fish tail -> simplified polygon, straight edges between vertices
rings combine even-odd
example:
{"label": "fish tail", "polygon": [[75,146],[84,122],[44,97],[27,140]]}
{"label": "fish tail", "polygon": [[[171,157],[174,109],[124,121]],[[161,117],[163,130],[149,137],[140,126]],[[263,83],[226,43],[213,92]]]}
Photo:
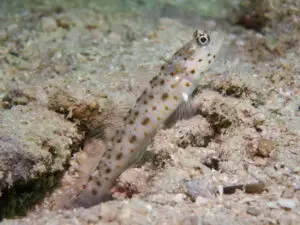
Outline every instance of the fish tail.
{"label": "fish tail", "polygon": [[82,151],[77,154],[76,159],[76,163],[71,169],[75,170],[76,177],[71,179],[65,186],[66,186],[63,191],[64,192],[57,207],[60,208],[73,208],[77,206],[83,206],[89,203],[81,205],[77,203],[83,202],[85,196],[88,202],[92,200],[88,196],[87,186],[89,179],[89,177],[94,170],[97,166],[107,148],[103,139],[91,139],[86,142]]}

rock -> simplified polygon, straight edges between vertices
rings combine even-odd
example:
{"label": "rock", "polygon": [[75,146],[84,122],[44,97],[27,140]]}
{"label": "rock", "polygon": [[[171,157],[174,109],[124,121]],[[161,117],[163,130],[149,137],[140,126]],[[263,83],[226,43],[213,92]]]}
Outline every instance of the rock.
{"label": "rock", "polygon": [[22,105],[14,106],[9,110],[0,110],[0,122],[1,126],[0,135],[0,171],[3,173],[0,177],[0,191],[7,191],[8,189],[17,190],[21,184],[22,189],[18,191],[23,194],[16,194],[12,191],[11,195],[15,195],[14,199],[6,194],[6,198],[0,198],[1,204],[0,216],[21,211],[25,208],[34,203],[37,199],[42,197],[42,194],[37,192],[42,192],[43,188],[49,188],[56,183],[55,178],[59,172],[64,171],[64,166],[74,147],[79,144],[80,137],[74,124],[66,120],[61,116],[43,107],[29,104],[25,106]]}
{"label": "rock", "polygon": [[206,119],[199,115],[197,115],[187,120],[183,120],[178,122],[175,127],[176,128],[178,129],[177,140],[177,145],[182,148],[185,148],[190,145],[194,147],[206,147],[213,136],[213,132],[209,124]]}
{"label": "rock", "polygon": [[0,136],[0,170],[2,175],[0,177],[0,191],[4,188],[12,185],[16,182],[22,183],[26,183],[30,177],[30,170],[34,164],[35,158],[28,155],[24,154],[24,149],[21,145],[19,141],[15,138],[8,136]]}
{"label": "rock", "polygon": [[57,29],[57,25],[55,20],[51,17],[43,17],[41,20],[41,25],[43,30],[48,32]]}

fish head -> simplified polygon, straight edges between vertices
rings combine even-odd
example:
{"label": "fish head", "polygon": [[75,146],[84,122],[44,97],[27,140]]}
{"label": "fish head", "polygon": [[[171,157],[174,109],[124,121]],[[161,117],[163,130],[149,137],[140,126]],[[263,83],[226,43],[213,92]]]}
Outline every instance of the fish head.
{"label": "fish head", "polygon": [[199,30],[195,30],[193,34],[192,40],[186,44],[178,51],[177,51],[173,57],[173,68],[176,67],[178,71],[184,71],[183,73],[177,74],[183,78],[187,79],[191,81],[199,80],[202,74],[208,70],[217,57],[218,54],[223,42],[224,38],[223,33],[215,31],[210,34],[204,31]]}

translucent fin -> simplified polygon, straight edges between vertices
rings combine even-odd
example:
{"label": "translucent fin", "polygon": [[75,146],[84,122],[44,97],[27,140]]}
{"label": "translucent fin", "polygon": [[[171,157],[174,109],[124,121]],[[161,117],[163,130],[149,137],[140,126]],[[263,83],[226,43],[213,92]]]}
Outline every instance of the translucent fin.
{"label": "translucent fin", "polygon": [[78,160],[80,166],[79,170],[79,174],[80,180],[88,180],[88,176],[94,171],[103,155],[106,150],[106,146],[104,141],[100,139],[93,139],[89,140],[85,143],[84,148],[82,154]]}
{"label": "translucent fin", "polygon": [[169,128],[172,126],[179,120],[190,118],[192,116],[196,113],[196,110],[193,108],[191,96],[188,101],[183,101],[178,107],[170,116],[165,122],[165,128]]}
{"label": "translucent fin", "polygon": [[77,162],[76,168],[78,175],[71,184],[69,189],[65,192],[63,197],[61,199],[60,208],[70,208],[74,207],[73,203],[79,194],[83,191],[85,186],[88,182],[90,174],[94,171],[103,155],[106,150],[106,146],[103,140],[99,139],[91,139],[86,142],[82,151],[76,156]]}
{"label": "translucent fin", "polygon": [[124,127],[125,126],[123,118],[126,116],[130,108],[132,108],[132,105],[126,104],[123,103],[116,106],[111,107],[110,109],[106,111],[102,114],[101,121],[98,126],[89,131],[87,135],[87,139],[99,139],[107,140],[111,138],[114,134],[116,130]]}

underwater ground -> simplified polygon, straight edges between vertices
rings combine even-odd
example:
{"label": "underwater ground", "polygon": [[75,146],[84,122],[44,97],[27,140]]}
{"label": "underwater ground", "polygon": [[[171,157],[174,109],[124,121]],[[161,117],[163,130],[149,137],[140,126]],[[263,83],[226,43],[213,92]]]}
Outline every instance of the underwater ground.
{"label": "underwater ground", "polygon": [[[213,225],[230,224],[300,224],[300,1],[290,0],[231,1],[227,0],[165,0],[149,1],[145,0],[55,1],[3,0],[0,4],[0,214],[1,224],[132,224],[209,224]],[[71,210],[57,209],[57,203],[65,191],[76,182],[76,162],[90,133],[97,133],[105,115],[113,109],[116,114],[134,103],[149,80],[159,71],[160,65],[190,39],[195,28],[209,31],[218,30],[225,33],[225,40],[218,59],[209,73],[204,75],[195,93],[192,103],[195,113],[157,132],[141,162],[123,173],[116,184],[120,193],[116,193],[113,200],[87,209],[79,208]]]}

